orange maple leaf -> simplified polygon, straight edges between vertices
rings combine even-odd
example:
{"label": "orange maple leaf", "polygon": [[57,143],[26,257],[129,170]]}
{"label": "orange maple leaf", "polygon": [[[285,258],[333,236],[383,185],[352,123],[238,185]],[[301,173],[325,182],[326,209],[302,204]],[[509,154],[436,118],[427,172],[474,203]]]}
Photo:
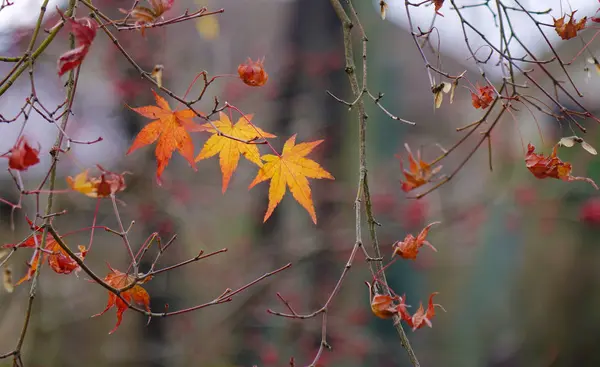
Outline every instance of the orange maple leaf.
{"label": "orange maple leaf", "polygon": [[526,166],[534,176],[540,179],[549,178],[553,178],[560,179],[564,181],[585,181],[591,184],[594,188],[598,189],[597,185],[591,178],[571,176],[572,167],[570,163],[562,161],[557,155],[558,144],[554,146],[552,153],[547,158],[543,155],[535,153],[535,146],[531,144],[528,144],[528,150],[525,159]]}
{"label": "orange maple leaf", "polygon": [[204,127],[193,122],[192,119],[196,114],[190,109],[175,111],[171,110],[166,100],[158,95],[153,89],[152,91],[155,97],[156,102],[156,106],[147,106],[135,108],[129,107],[136,112],[145,117],[156,120],[151,122],[140,131],[126,154],[129,154],[138,149],[146,145],[151,144],[158,140],[156,147],[155,155],[157,159],[157,170],[156,175],[158,184],[161,184],[160,178],[172,155],[173,151],[177,149],[182,156],[187,160],[192,168],[196,171],[193,155],[194,147],[190,136],[188,132],[203,131]]}
{"label": "orange maple leaf", "polygon": [[409,170],[405,170],[400,155],[395,155],[400,161],[400,166],[403,171],[406,181],[401,181],[402,186],[401,187],[404,192],[408,192],[414,189],[430,182],[431,178],[441,170],[442,166],[432,168],[431,165],[425,162],[421,159],[420,151],[417,152],[417,159],[416,161],[407,143],[405,147],[408,152]]}
{"label": "orange maple leaf", "polygon": [[432,222],[422,230],[416,238],[412,234],[408,234],[403,241],[397,241],[392,245],[394,250],[393,255],[391,256],[397,255],[405,259],[415,260],[419,252],[419,249],[424,245],[429,246],[432,250],[437,251],[433,245],[426,240],[426,238],[431,227],[432,226],[441,222]]}
{"label": "orange maple leaf", "polygon": [[407,313],[404,313],[401,315],[403,320],[407,322],[407,323],[414,331],[421,328],[426,325],[432,327],[431,319],[435,316],[435,308],[436,306],[441,308],[445,311],[443,307],[439,304],[433,304],[433,297],[438,294],[438,292],[433,292],[430,296],[427,310],[425,310],[422,303],[420,305],[416,312],[411,316]]}
{"label": "orange maple leaf", "polygon": [[[143,306],[150,313],[150,297],[146,290],[137,284],[125,291],[121,292],[121,296],[127,301],[127,303],[110,291],[108,301],[106,308],[101,312],[92,316],[93,317],[99,316],[104,314],[112,307],[116,306],[117,310],[117,322],[114,328],[108,333],[110,334],[114,333],[120,325],[122,321],[123,313],[129,308],[128,303],[133,302]],[[135,276],[124,273],[109,267],[110,272],[104,279],[105,282],[115,288],[120,289],[130,286],[135,280]],[[151,279],[144,279],[143,282],[150,280]]]}
{"label": "orange maple leaf", "polygon": [[249,187],[250,189],[259,183],[271,179],[269,190],[269,205],[264,217],[265,222],[271,215],[276,206],[280,203],[286,191],[286,185],[298,203],[299,203],[307,210],[315,224],[317,223],[316,215],[312,199],[311,190],[307,178],[326,179],[335,179],[332,175],[321,167],[318,163],[305,157],[316,147],[324,141],[322,140],[311,142],[302,143],[295,145],[296,134],[288,139],[284,145],[282,153],[280,156],[269,154],[263,155],[262,160],[266,162],[260,169],[257,175]]}
{"label": "orange maple leaf", "polygon": [[[217,130],[207,123],[203,125],[207,131],[214,134],[209,138],[196,158],[196,162],[200,160],[212,157],[218,154],[222,173],[222,192],[225,193],[232,175],[236,169],[241,155],[251,162],[262,168],[262,164],[260,153],[256,144],[249,144],[231,139],[218,134]],[[257,127],[251,123],[252,115],[246,115],[241,117],[235,125],[233,124],[225,113],[220,112],[219,116],[219,120],[214,122],[214,124],[220,132],[239,139],[249,141],[264,138],[273,138],[277,136],[268,133]]]}
{"label": "orange maple leaf", "polygon": [[569,21],[565,23],[566,14],[559,18],[554,20],[554,26],[557,33],[563,40],[567,40],[576,37],[578,31],[582,30],[585,28],[587,17],[584,17],[577,22],[576,22],[574,18],[576,10],[571,13],[569,17]]}

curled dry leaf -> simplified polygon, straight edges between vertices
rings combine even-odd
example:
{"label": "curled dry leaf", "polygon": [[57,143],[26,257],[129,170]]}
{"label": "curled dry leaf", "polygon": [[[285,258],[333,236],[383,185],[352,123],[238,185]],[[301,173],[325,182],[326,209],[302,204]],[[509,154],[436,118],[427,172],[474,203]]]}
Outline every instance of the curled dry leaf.
{"label": "curled dry leaf", "polygon": [[294,198],[307,210],[316,225],[317,220],[312,198],[311,190],[307,178],[324,179],[335,179],[332,175],[321,167],[318,163],[305,157],[315,148],[323,142],[323,139],[318,141],[295,144],[296,135],[294,135],[285,142],[281,155],[266,154],[261,157],[265,163],[259,170],[258,174],[250,185],[249,189],[264,181],[271,180],[269,190],[269,201],[268,208],[264,217],[264,222],[270,217],[276,207],[281,201],[288,187]]}
{"label": "curled dry leaf", "polygon": [[239,162],[240,155],[260,167],[263,165],[257,145],[242,142],[220,135],[219,132],[246,141],[277,137],[274,135],[266,132],[251,123],[252,115],[247,115],[240,117],[235,126],[224,112],[220,112],[218,121],[212,122],[218,130],[214,129],[211,124],[203,124],[207,131],[213,134],[204,145],[202,150],[196,158],[196,162],[200,160],[212,157],[219,153],[222,175],[222,192],[225,193],[232,175],[236,169]]}
{"label": "curled dry leaf", "polygon": [[238,72],[239,76],[246,85],[253,86],[263,86],[268,80],[268,75],[264,68],[264,57],[262,60],[252,61],[249,57],[245,63],[238,66]]}
{"label": "curled dry leaf", "polygon": [[[117,322],[114,328],[108,333],[110,334],[114,333],[120,325],[122,321],[123,314],[129,307],[132,302],[143,306],[147,312],[150,312],[150,297],[146,290],[138,284],[137,284],[129,289],[120,293],[125,302],[110,291],[106,308],[101,312],[92,316],[93,317],[102,315],[112,308],[116,306],[117,310]],[[114,288],[121,289],[129,286],[135,282],[135,277],[129,274],[123,273],[109,266],[109,273],[104,279],[105,282]],[[151,279],[147,277],[137,283],[144,283]]]}
{"label": "curled dry leaf", "polygon": [[151,73],[151,77],[155,79],[158,86],[160,89],[162,86],[162,78],[164,66],[160,64],[156,64]]}
{"label": "curled dry leaf", "polygon": [[422,230],[416,238],[412,234],[408,234],[403,241],[399,241],[395,242],[392,246],[394,251],[392,256],[397,255],[404,259],[415,260],[419,252],[419,250],[423,245],[427,245],[429,247],[434,251],[437,252],[437,249],[426,240],[426,238],[431,227],[436,224],[438,224],[441,222],[432,222]]}
{"label": "curled dry leaf", "polygon": [[379,4],[380,6],[380,15],[383,21],[384,20],[385,20],[388,8],[388,4],[383,0],[380,0]]}
{"label": "curled dry leaf", "polygon": [[136,108],[128,107],[143,116],[154,120],[144,127],[138,134],[126,154],[130,154],[139,148],[158,141],[156,147],[155,154],[157,161],[157,169],[156,174],[157,182],[161,185],[161,175],[171,159],[173,151],[178,150],[181,155],[185,158],[193,169],[196,170],[193,154],[194,147],[189,132],[204,131],[206,128],[193,122],[193,117],[197,115],[190,109],[176,111],[172,111],[167,101],[152,90],[156,101],[156,105],[146,106]]}
{"label": "curled dry leaf", "polygon": [[386,319],[390,318],[399,313],[402,314],[407,312],[406,308],[407,306],[404,302],[405,297],[400,297],[396,295],[392,296],[391,295],[375,294],[375,288],[370,282],[365,282],[369,289],[370,303],[371,309],[374,315],[382,319]]}
{"label": "curled dry leaf", "polygon": [[[60,76],[80,65],[87,54],[92,43],[96,35],[98,24],[87,17],[76,19],[69,18],[66,20],[71,24],[72,32],[76,40],[77,47],[62,54],[58,60],[58,75]],[[63,17],[65,16],[61,13],[60,13]]]}
{"label": "curled dry leaf", "polygon": [[558,143],[559,146],[572,147],[576,144],[575,143],[581,144],[582,148],[592,155],[597,155],[597,152],[595,148],[594,148],[588,143],[583,140],[583,138],[576,136],[572,136],[568,137],[562,137]]}
{"label": "curled dry leaf", "polygon": [[101,173],[100,177],[88,177],[88,168],[74,177],[68,176],[66,179],[67,183],[72,190],[79,192],[89,197],[96,198],[104,198],[122,191],[126,188],[124,177],[125,172],[121,174],[114,173],[103,169],[99,166]]}
{"label": "curled dry leaf", "polygon": [[433,297],[438,294],[438,292],[435,292],[430,295],[427,311],[424,308],[421,302],[420,305],[416,312],[411,316],[408,315],[408,313],[402,314],[402,319],[415,331],[421,328],[426,325],[431,328],[432,324],[431,320],[435,315],[435,307],[439,307],[445,311],[443,307],[439,304],[433,304]]}
{"label": "curled dry leaf", "polygon": [[566,14],[559,18],[554,20],[554,26],[557,33],[563,40],[567,40],[573,38],[577,36],[577,32],[584,29],[587,21],[587,17],[584,17],[578,21],[575,21],[574,15],[576,12],[576,10],[569,15],[569,21],[565,23]]}
{"label": "curled dry leaf", "polygon": [[[145,30],[146,26],[153,23],[157,20],[162,17],[164,13],[172,8],[174,0],[148,0],[149,6],[137,5],[129,14],[131,18],[135,20],[135,25],[139,27],[143,37],[145,34]],[[123,9],[118,9],[127,15],[128,11]]]}
{"label": "curled dry leaf", "polygon": [[440,84],[433,86],[432,86],[431,90],[434,95],[434,105],[436,109],[440,107],[442,103],[443,99],[443,94],[446,93],[446,94],[452,91],[451,99],[451,103],[452,102],[454,91],[454,85],[450,83],[445,82],[441,82]]}
{"label": "curled dry leaf", "polygon": [[399,155],[395,155],[400,161],[400,167],[405,177],[405,181],[401,181],[401,187],[404,192],[408,192],[430,182],[434,175],[435,175],[441,170],[442,166],[438,166],[432,169],[431,164],[422,161],[420,151],[417,151],[417,157],[416,161],[407,143],[405,147],[408,153],[409,169],[405,170],[403,166],[402,159]]}
{"label": "curled dry leaf", "polygon": [[11,293],[15,290],[14,289],[12,274],[12,270],[8,267],[4,267],[3,272],[3,286],[6,291],[6,292]]}
{"label": "curled dry leaf", "polygon": [[29,167],[34,165],[40,162],[39,157],[39,152],[40,150],[39,145],[37,149],[32,147],[24,136],[21,136],[13,148],[12,147],[5,157],[7,157],[9,161],[8,164],[11,169],[22,171],[26,171]]}
{"label": "curled dry leaf", "polygon": [[485,109],[493,102],[494,98],[494,88],[488,85],[482,87],[476,84],[477,94],[471,92],[472,101],[472,105],[477,109],[481,108]]}
{"label": "curled dry leaf", "polygon": [[555,145],[551,154],[547,157],[541,154],[535,154],[535,146],[528,144],[528,150],[525,159],[526,166],[534,176],[540,179],[549,178],[553,178],[560,179],[564,181],[585,181],[591,184],[594,188],[598,189],[597,185],[591,178],[571,176],[572,167],[570,163],[564,162],[559,158],[557,156],[557,151],[559,144]]}

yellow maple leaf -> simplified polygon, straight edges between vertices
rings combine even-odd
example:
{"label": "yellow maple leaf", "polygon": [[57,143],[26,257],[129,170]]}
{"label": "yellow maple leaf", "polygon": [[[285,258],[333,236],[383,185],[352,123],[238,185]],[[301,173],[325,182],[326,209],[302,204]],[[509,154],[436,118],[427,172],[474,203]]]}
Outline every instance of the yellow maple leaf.
{"label": "yellow maple leaf", "polygon": [[[236,169],[241,155],[251,162],[256,164],[260,167],[263,165],[257,145],[234,140],[228,137],[219,135],[217,130],[213,128],[210,124],[204,124],[205,130],[214,134],[208,139],[203,148],[195,160],[197,162],[200,160],[212,157],[219,153],[220,166],[222,173],[222,192],[225,193],[233,173]],[[220,112],[218,121],[212,122],[221,133],[243,140],[249,141],[254,139],[271,138],[277,137],[275,135],[268,133],[255,126],[250,122],[252,118],[251,114],[242,116],[235,125],[233,124],[225,113]]]}
{"label": "yellow maple leaf", "polygon": [[265,222],[271,215],[276,206],[280,203],[286,191],[286,185],[295,199],[307,210],[316,225],[317,221],[310,188],[307,178],[326,179],[335,179],[332,175],[321,167],[318,163],[305,157],[316,147],[324,141],[322,140],[311,142],[302,143],[295,145],[296,135],[293,135],[284,145],[281,156],[267,154],[261,157],[264,163],[254,180],[249,187],[250,189],[259,183],[271,179],[269,190],[269,204],[263,220]]}

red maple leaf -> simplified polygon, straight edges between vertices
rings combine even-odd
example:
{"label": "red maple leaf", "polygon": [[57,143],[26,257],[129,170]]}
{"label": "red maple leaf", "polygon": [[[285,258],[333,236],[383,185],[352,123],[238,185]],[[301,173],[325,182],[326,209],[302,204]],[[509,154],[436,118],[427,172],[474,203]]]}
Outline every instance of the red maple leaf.
{"label": "red maple leaf", "polygon": [[419,249],[424,245],[429,246],[432,250],[437,251],[433,245],[426,240],[426,237],[428,233],[430,228],[435,224],[439,224],[441,222],[433,222],[424,228],[416,238],[412,234],[408,234],[403,241],[398,241],[393,244],[394,251],[392,256],[397,255],[405,259],[415,260],[419,252]]}

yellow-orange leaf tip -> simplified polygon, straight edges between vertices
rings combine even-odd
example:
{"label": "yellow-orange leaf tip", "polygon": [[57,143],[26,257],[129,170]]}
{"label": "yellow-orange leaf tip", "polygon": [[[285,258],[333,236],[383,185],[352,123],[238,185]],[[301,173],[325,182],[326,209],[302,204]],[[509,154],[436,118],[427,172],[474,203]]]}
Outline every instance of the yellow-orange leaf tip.
{"label": "yellow-orange leaf tip", "polygon": [[[196,162],[200,160],[212,157],[219,153],[219,160],[222,173],[222,192],[225,193],[231,178],[238,165],[240,156],[241,155],[251,162],[261,167],[262,163],[259,150],[256,144],[248,144],[247,142],[268,138],[273,138],[277,136],[268,133],[257,127],[251,121],[253,115],[246,115],[241,117],[234,126],[230,119],[225,113],[220,112],[218,121],[212,122],[218,131],[209,123],[203,125],[207,131],[214,134],[209,138],[196,158]],[[229,137],[217,134],[219,132],[228,135]],[[231,137],[240,139],[240,141],[229,138]]]}

